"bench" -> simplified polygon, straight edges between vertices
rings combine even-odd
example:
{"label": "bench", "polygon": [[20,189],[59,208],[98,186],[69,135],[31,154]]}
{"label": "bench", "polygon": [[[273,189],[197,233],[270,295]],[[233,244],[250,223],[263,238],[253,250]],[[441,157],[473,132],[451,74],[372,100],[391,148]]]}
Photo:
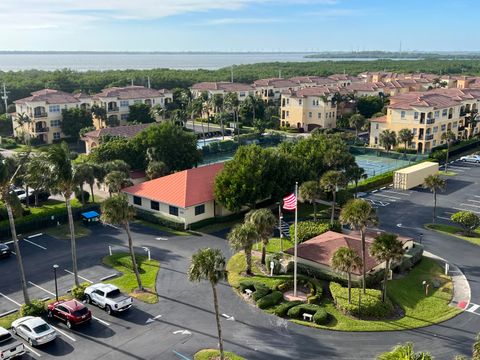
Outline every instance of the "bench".
{"label": "bench", "polygon": [[249,289],[245,289],[245,293],[249,299],[252,295],[253,291]]}
{"label": "bench", "polygon": [[311,321],[313,320],[313,316],[312,314],[304,313],[303,315],[303,319],[306,320]]}

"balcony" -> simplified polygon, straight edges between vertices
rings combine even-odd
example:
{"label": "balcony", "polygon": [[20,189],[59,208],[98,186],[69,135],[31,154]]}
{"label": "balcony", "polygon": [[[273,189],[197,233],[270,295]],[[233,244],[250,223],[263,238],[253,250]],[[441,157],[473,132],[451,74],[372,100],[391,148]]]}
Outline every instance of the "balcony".
{"label": "balcony", "polygon": [[465,126],[458,126],[458,131],[462,131],[465,130]]}
{"label": "balcony", "polygon": [[115,107],[111,107],[107,108],[107,112],[118,112],[119,110],[119,109],[116,105]]}
{"label": "balcony", "polygon": [[425,134],[425,139],[426,141],[433,140],[433,136],[434,138],[433,134],[427,134],[426,136]]}
{"label": "balcony", "polygon": [[40,112],[38,113],[34,113],[34,118],[44,118],[48,116],[48,113],[46,112]]}
{"label": "balcony", "polygon": [[427,118],[426,120],[426,124],[433,124],[435,123],[435,119],[433,118]]}
{"label": "balcony", "polygon": [[35,128],[34,132],[37,134],[42,133],[48,133],[49,131],[49,127],[39,127]]}

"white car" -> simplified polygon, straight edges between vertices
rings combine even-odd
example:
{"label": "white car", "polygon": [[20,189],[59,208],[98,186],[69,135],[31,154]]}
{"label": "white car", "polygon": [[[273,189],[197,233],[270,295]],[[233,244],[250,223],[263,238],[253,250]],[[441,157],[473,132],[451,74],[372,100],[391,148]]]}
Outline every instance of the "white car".
{"label": "white car", "polygon": [[468,162],[480,163],[480,155],[468,155],[466,156],[462,156],[459,161]]}
{"label": "white car", "polygon": [[12,322],[12,332],[25,340],[32,346],[36,346],[44,344],[54,340],[57,336],[57,332],[47,323],[40,317],[27,316],[18,319]]}
{"label": "white car", "polygon": [[5,360],[13,359],[19,357],[25,353],[25,349],[24,344],[12,337],[11,333],[2,327],[0,327],[0,359]]}
{"label": "white car", "polygon": [[98,283],[88,286],[85,290],[85,298],[88,303],[95,304],[106,311],[109,315],[115,312],[122,312],[131,308],[133,304],[133,300],[131,297],[123,295],[117,287],[111,284]]}

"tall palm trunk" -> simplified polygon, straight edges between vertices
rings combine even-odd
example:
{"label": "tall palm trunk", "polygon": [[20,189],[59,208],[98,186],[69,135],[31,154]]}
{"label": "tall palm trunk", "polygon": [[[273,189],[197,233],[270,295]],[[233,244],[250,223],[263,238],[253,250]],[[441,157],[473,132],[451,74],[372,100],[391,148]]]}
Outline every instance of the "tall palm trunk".
{"label": "tall palm trunk", "polygon": [[383,291],[382,294],[382,301],[385,302],[386,300],[386,294],[387,286],[388,276],[390,265],[390,259],[387,259],[386,261],[384,277]]}
{"label": "tall palm trunk", "polygon": [[136,278],[139,290],[142,291],[143,287],[138,268],[136,261],[133,245],[133,243],[130,229],[129,224],[127,221],[124,226],[127,233],[129,248],[130,253],[132,261],[133,268]]}
{"label": "tall palm trunk", "polygon": [[434,199],[433,216],[433,223],[435,223],[436,215],[436,207],[437,201],[436,192],[435,188],[433,192]]}
{"label": "tall palm trunk", "polygon": [[348,302],[350,305],[351,301],[351,274],[349,270],[348,275]]}
{"label": "tall palm trunk", "polygon": [[314,215],[314,221],[316,221],[316,212],[317,214],[316,209],[316,199],[313,199],[313,203]]}
{"label": "tall palm trunk", "polygon": [[16,231],[15,225],[12,208],[10,204],[6,200],[5,205],[7,210],[12,238],[16,254],[17,260],[20,276],[20,280],[25,304],[29,305],[30,303],[25,273],[23,264],[23,260],[19,246]]}
{"label": "tall palm trunk", "polygon": [[34,193],[34,203],[35,207],[38,207],[38,190],[35,190]]}
{"label": "tall palm trunk", "polygon": [[335,209],[336,199],[336,191],[334,191],[332,192],[333,198],[331,210],[331,218],[330,222],[333,226],[334,220]]}
{"label": "tall palm trunk", "polygon": [[450,145],[450,141],[448,139],[447,144],[447,151],[446,156],[445,169],[445,173],[447,173],[448,162],[449,160]]}
{"label": "tall palm trunk", "polygon": [[70,234],[71,242],[72,266],[72,270],[74,274],[75,285],[78,286],[80,285],[78,274],[76,246],[75,234],[73,218],[70,200],[71,193],[69,192],[64,194],[66,204],[68,217]]}
{"label": "tall palm trunk", "polygon": [[252,249],[250,248],[246,249],[245,248],[246,266],[246,273],[249,275],[253,274],[252,273],[251,266],[252,268],[251,262],[252,264],[252,255],[251,253]]}
{"label": "tall palm trunk", "polygon": [[206,141],[204,127],[204,123],[202,118],[201,120],[202,133],[203,141],[203,146],[207,145],[206,144]]}
{"label": "tall palm trunk", "polygon": [[26,195],[26,199],[25,197],[26,204],[26,208],[29,208],[30,203],[29,200],[29,188],[28,184],[25,185]]}
{"label": "tall palm trunk", "polygon": [[236,124],[237,129],[238,145],[240,145],[240,135],[239,120],[238,113],[236,109],[234,112],[234,117]]}
{"label": "tall palm trunk", "polygon": [[265,265],[266,263],[266,248],[267,244],[265,240],[263,238],[262,241],[262,249],[261,264]]}
{"label": "tall palm trunk", "polygon": [[95,201],[94,194],[93,185],[95,184],[91,183],[88,185],[90,186],[90,190],[92,198],[92,203],[96,202]]}
{"label": "tall palm trunk", "polygon": [[355,179],[355,191],[354,198],[356,199],[358,196],[358,181],[359,180]]}
{"label": "tall palm trunk", "polygon": [[214,304],[216,320],[217,324],[218,334],[219,346],[220,356],[220,360],[225,360],[224,356],[223,343],[221,327],[220,319],[219,314],[219,308],[217,294],[216,288],[215,284],[212,283],[212,288],[214,300]]}
{"label": "tall palm trunk", "polygon": [[83,187],[83,183],[81,183],[80,186],[81,197],[81,201],[83,206],[85,205],[84,192]]}
{"label": "tall palm trunk", "polygon": [[366,261],[366,253],[365,234],[365,230],[362,226],[360,229],[361,236],[362,254],[362,276],[363,280],[362,281],[362,286],[363,292],[365,295],[366,291],[366,271],[365,267]]}

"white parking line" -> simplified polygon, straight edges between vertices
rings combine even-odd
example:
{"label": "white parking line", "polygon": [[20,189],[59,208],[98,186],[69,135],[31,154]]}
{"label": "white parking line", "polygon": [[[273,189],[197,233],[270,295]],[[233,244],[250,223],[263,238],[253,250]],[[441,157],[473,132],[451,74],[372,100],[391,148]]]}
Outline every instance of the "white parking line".
{"label": "white parking line", "polygon": [[92,318],[107,326],[110,326],[110,324],[105,321],[98,318],[94,316],[92,316]]}
{"label": "white parking line", "polygon": [[400,195],[406,196],[410,196],[412,194],[408,194],[394,191],[390,190],[384,190],[384,192],[397,194]]}
{"label": "white parking line", "polygon": [[475,200],[469,199],[467,201],[478,203],[480,203],[480,201],[479,200]]}
{"label": "white parking line", "polygon": [[386,197],[384,198],[395,199],[400,200],[401,198],[389,195],[384,195],[376,193],[374,194],[373,195],[373,196]]}
{"label": "white parking line", "polygon": [[445,217],[437,216],[437,218],[445,220],[452,220],[449,218]]}
{"label": "white parking line", "polygon": [[29,351],[30,352],[34,354],[39,357],[41,357],[41,354],[34,350],[32,350],[34,349],[30,347],[25,344],[24,343],[25,349],[26,347]]}
{"label": "white parking line", "polygon": [[47,248],[37,244],[33,242],[26,239],[22,239],[25,241],[40,248],[44,250],[47,250]]}
{"label": "white parking line", "polygon": [[475,197],[480,198],[480,196],[478,195],[472,195]]}
{"label": "white parking line", "polygon": [[0,297],[1,296],[5,298],[18,306],[21,306],[21,304],[10,298],[2,293],[0,293]]}
{"label": "white parking line", "polygon": [[470,303],[474,306],[472,306],[468,309],[467,310],[468,312],[472,312],[472,313],[480,307],[480,305]]}
{"label": "white parking line", "polygon": [[463,211],[467,211],[480,214],[480,211],[477,211],[469,209],[458,208],[454,207],[453,209]]}
{"label": "white parking line", "polygon": [[51,292],[48,290],[47,290],[44,288],[30,281],[28,281],[28,283],[40,289],[53,296],[55,296],[55,293]]}
{"label": "white parking line", "polygon": [[[94,283],[94,282],[86,278],[79,275],[78,276],[78,277],[92,284]],[[64,271],[72,275],[74,275],[74,273],[66,269],[64,269]]]}
{"label": "white parking line", "polygon": [[50,324],[51,327],[61,334],[68,338],[72,341],[76,342],[76,340],[74,338],[63,331],[54,326]]}
{"label": "white parking line", "polygon": [[480,208],[480,205],[477,205],[465,203],[462,203],[459,205],[468,206]]}
{"label": "white parking line", "polygon": [[37,236],[41,236],[44,234],[42,233],[38,233],[33,235],[28,236],[29,240],[31,238],[39,237]]}

